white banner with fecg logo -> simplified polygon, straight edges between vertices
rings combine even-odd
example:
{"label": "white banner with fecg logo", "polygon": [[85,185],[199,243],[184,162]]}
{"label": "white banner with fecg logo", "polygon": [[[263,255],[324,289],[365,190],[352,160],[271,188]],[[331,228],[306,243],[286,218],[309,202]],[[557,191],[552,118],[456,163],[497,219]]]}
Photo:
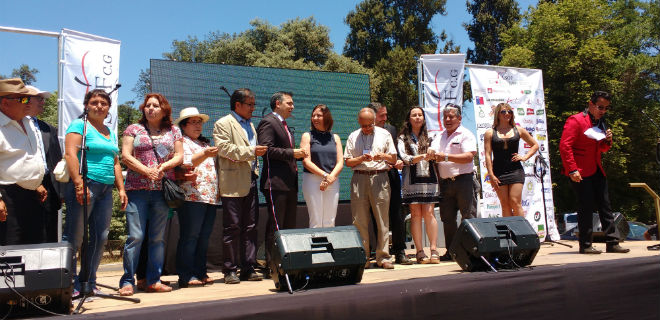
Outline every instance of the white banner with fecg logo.
{"label": "white banner with fecg logo", "polygon": [[[524,69],[489,66],[470,66],[469,71],[476,121],[483,196],[480,213],[480,217],[496,217],[501,216],[501,209],[500,202],[494,190],[490,185],[485,164],[484,135],[487,130],[492,127],[494,119],[494,110],[497,104],[504,102],[510,104],[514,111],[515,120],[516,124],[526,129],[539,144],[539,150],[549,165],[547,127],[542,76],[541,70]],[[522,193],[522,204],[525,216],[539,236],[543,240],[549,231],[550,239],[559,241],[559,236],[554,219],[554,211],[550,172],[548,168],[542,182],[535,172],[540,166],[535,166],[536,155],[522,163],[526,177]],[[526,154],[530,147],[521,138],[518,153],[522,155]],[[548,216],[548,226],[546,226],[544,211]]]}
{"label": "white banner with fecg logo", "polygon": [[463,82],[464,74],[465,54],[431,54],[427,55],[422,55],[420,59],[422,70],[420,82],[421,84],[420,89],[423,93],[424,97],[424,104],[423,109],[425,113],[426,124],[429,132],[444,130],[441,119],[443,110],[447,103],[452,103],[461,106],[463,99]]}
{"label": "white banner with fecg logo", "polygon": [[[62,87],[59,96],[61,102],[58,114],[58,135],[62,140],[70,123],[81,115],[83,111],[83,100],[86,93],[94,89],[102,89],[109,92],[115,88],[119,78],[120,41],[66,29],[62,29]],[[117,126],[117,90],[111,94],[112,104],[109,115],[104,122],[116,134]]]}

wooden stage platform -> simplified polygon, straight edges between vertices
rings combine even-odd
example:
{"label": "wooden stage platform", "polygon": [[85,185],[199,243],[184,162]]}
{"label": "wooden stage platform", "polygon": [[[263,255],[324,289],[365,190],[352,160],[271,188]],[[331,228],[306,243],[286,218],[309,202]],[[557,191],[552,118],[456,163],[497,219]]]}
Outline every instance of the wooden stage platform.
{"label": "wooden stage platform", "polygon": [[[445,262],[435,265],[415,265],[407,266],[395,265],[395,270],[385,270],[373,267],[365,270],[362,282],[356,285],[314,289],[292,295],[276,291],[272,279],[259,282],[244,282],[234,285],[227,285],[223,283],[221,272],[213,272],[209,275],[216,280],[214,284],[202,287],[186,288],[178,288],[176,284],[177,276],[164,276],[163,279],[172,281],[175,289],[169,293],[150,293],[138,292],[133,296],[141,299],[141,303],[134,303],[109,299],[98,299],[84,304],[84,313],[74,318],[114,318],[122,315],[139,314],[141,319],[156,317],[160,319],[172,318],[205,319],[221,318],[230,314],[240,318],[249,318],[250,310],[245,310],[245,316],[240,316],[242,310],[233,310],[229,313],[222,312],[235,303],[236,308],[245,308],[246,304],[242,302],[254,300],[261,304],[268,301],[274,301],[300,295],[312,294],[323,296],[324,292],[341,296],[348,293],[382,285],[389,290],[406,287],[406,291],[415,283],[436,283],[442,288],[443,278],[460,284],[463,278],[466,286],[478,279],[482,280],[484,273],[464,273],[455,262]],[[626,265],[634,266],[638,264],[660,261],[657,251],[647,251],[647,246],[657,244],[657,241],[633,241],[622,243],[624,247],[632,249],[629,254],[617,254],[605,253],[598,255],[578,255],[577,242],[571,241],[561,241],[574,246],[572,249],[561,245],[542,245],[532,265],[532,270],[524,269],[517,272],[506,272],[509,279],[492,280],[514,285],[515,281],[525,284],[525,277],[530,276],[529,286],[541,284],[531,276],[539,270],[561,270],[553,273],[574,269],[589,275],[589,269],[598,270],[599,265],[605,265],[609,262],[618,273],[627,271]],[[116,286],[122,273],[121,263],[100,266],[97,282]],[[194,315],[194,307],[187,311],[175,312],[177,306],[199,306],[199,311],[213,303],[222,303],[223,309],[218,309],[216,314]],[[655,287],[655,292],[638,292],[643,297],[660,296],[660,274],[655,271],[655,278],[646,279]],[[580,275],[578,279],[571,279],[572,275],[568,271],[563,283],[554,284],[570,291],[566,286],[578,285],[585,275]],[[464,303],[488,308],[493,306],[481,305],[478,300],[466,297]],[[542,319],[543,315],[530,315],[516,319]],[[339,314],[331,313],[322,313],[320,318],[334,318]],[[658,304],[655,304],[655,315],[651,312],[652,319],[658,319]],[[651,264],[645,268],[655,268],[660,272],[660,262],[655,267]],[[500,289],[507,292],[516,291],[515,287]],[[604,250],[605,244],[595,244],[596,248]],[[408,292],[398,292],[402,299],[411,299],[404,297]],[[610,294],[614,296],[621,293],[615,290]],[[434,298],[440,301],[446,298],[438,296]],[[592,290],[610,290],[605,287]],[[562,319],[570,319],[572,315],[567,315]],[[157,311],[172,310],[163,314]],[[615,283],[612,288],[616,289],[620,286]],[[114,293],[105,288],[105,293]],[[425,286],[424,290],[435,290]],[[516,297],[521,300],[525,297]],[[589,317],[595,319],[600,317]]]}

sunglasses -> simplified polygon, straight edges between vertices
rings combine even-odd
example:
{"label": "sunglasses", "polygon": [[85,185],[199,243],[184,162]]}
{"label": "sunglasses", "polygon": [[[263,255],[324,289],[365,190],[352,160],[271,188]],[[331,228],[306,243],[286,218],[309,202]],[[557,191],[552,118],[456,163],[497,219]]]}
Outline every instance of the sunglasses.
{"label": "sunglasses", "polygon": [[17,100],[22,104],[28,104],[30,102],[31,98],[32,97],[18,97],[14,98],[6,98],[4,99],[13,100]]}
{"label": "sunglasses", "polygon": [[513,114],[513,111],[511,110],[502,110],[501,109],[500,114],[504,115],[508,113],[509,114]]}

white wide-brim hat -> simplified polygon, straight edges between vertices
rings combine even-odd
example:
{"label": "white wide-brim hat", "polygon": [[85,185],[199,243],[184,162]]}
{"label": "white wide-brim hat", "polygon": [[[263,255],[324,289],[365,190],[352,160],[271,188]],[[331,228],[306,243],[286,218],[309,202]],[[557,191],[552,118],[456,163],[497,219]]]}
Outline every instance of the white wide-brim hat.
{"label": "white wide-brim hat", "polygon": [[36,87],[31,85],[26,85],[25,87],[29,89],[31,89],[37,92],[36,96],[40,96],[44,98],[45,99],[49,98],[52,94],[51,93],[47,91],[43,91]]}
{"label": "white wide-brim hat", "polygon": [[199,117],[204,121],[202,122],[206,122],[209,120],[209,116],[205,114],[201,114],[197,108],[195,107],[189,107],[182,109],[180,112],[180,116],[174,122],[174,124],[178,125],[182,120],[193,117]]}

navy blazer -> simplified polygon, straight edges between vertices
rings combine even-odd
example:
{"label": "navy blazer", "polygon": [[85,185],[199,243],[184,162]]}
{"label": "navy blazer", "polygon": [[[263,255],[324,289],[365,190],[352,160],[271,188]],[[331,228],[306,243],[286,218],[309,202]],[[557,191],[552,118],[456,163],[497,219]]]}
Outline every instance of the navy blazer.
{"label": "navy blazer", "polygon": [[[272,112],[263,118],[258,125],[257,130],[257,136],[258,144],[268,146],[268,152],[263,156],[263,166],[260,181],[260,190],[266,190],[270,189],[274,191],[298,191],[298,185],[297,162],[293,155],[293,150],[295,146],[295,137],[291,131],[291,141],[281,121]],[[290,145],[293,140],[294,146]]]}

